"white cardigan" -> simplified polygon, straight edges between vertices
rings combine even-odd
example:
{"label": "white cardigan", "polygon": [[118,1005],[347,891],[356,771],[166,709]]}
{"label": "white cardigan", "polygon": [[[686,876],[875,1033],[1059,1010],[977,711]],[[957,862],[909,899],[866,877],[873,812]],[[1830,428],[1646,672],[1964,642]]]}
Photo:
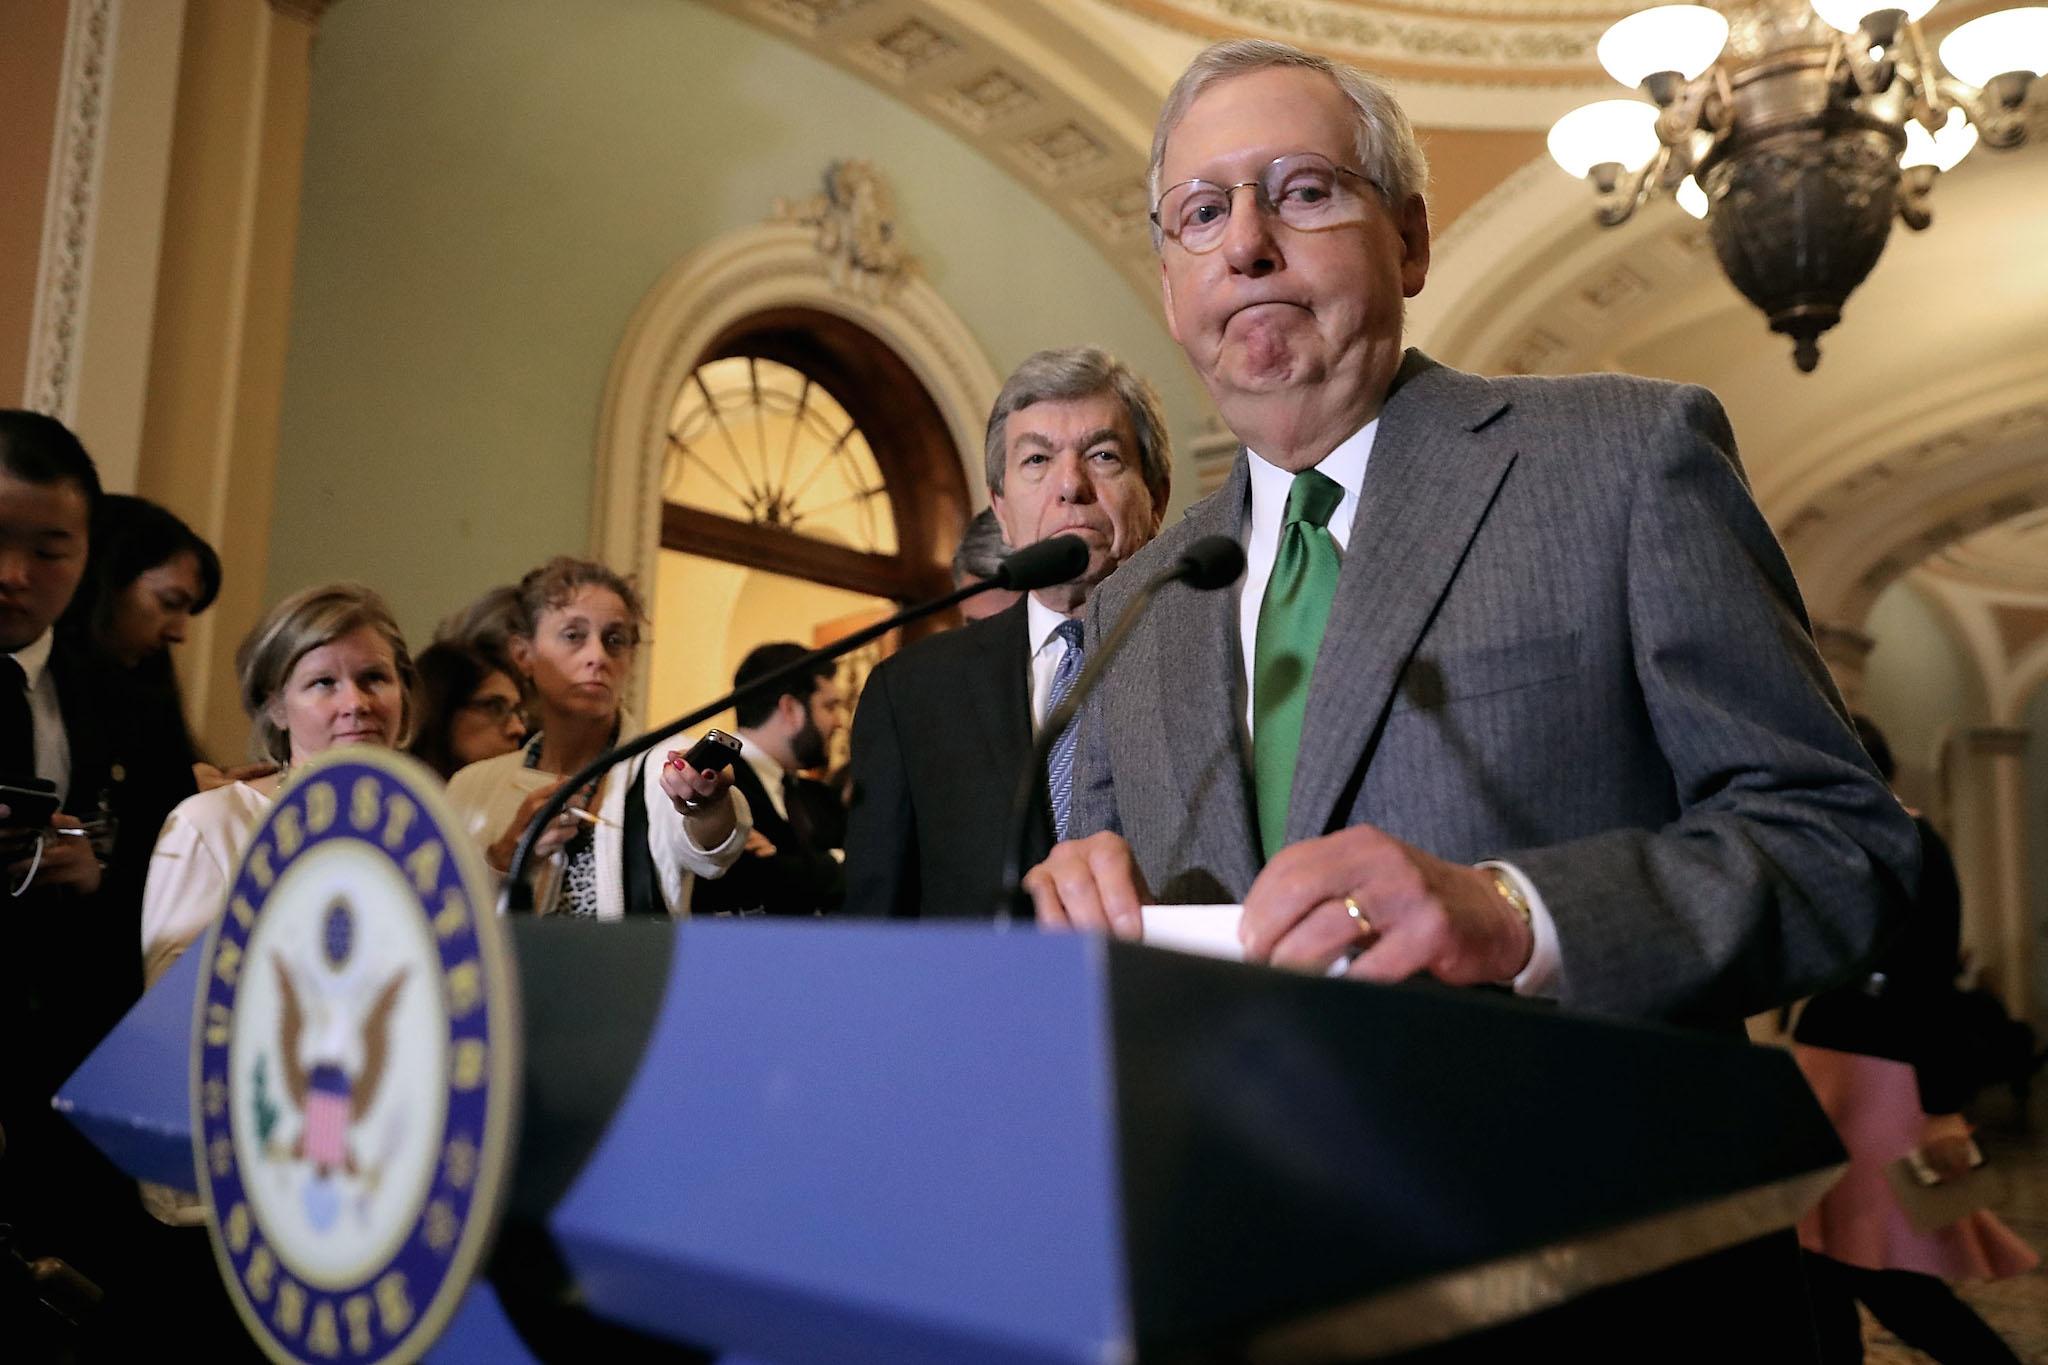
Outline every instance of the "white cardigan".
{"label": "white cardigan", "polygon": [[272,797],[239,780],[187,798],[172,810],[158,837],[147,871],[141,914],[141,942],[146,984],[153,984],[224,911],[230,886],[251,838],[274,802]]}
{"label": "white cardigan", "polygon": [[[688,915],[695,876],[720,877],[740,856],[752,826],[751,812],[742,793],[730,791],[735,810],[735,829],[717,849],[702,849],[690,838],[685,821],[659,784],[660,762],[651,755],[614,765],[608,772],[597,814],[604,820],[594,830],[593,856],[598,888],[598,919],[622,919],[625,905],[622,845],[626,789],[634,768],[638,766],[647,816],[648,843],[663,900],[671,916]],[[509,828],[520,804],[532,791],[556,781],[556,776],[526,766],[526,748],[466,766],[452,777],[447,791],[456,814],[480,848],[486,848]],[[561,880],[558,876],[554,893],[536,907],[541,914],[553,911]],[[558,872],[564,860],[559,849],[549,860]],[[682,739],[673,746],[686,749],[690,741]]]}

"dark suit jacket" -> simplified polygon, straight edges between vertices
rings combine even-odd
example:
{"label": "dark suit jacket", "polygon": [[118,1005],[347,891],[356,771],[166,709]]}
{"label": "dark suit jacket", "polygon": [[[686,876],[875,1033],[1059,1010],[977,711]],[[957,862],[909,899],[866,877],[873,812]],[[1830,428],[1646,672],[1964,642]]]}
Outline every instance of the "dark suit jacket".
{"label": "dark suit jacket", "polygon": [[844,889],[840,863],[824,847],[801,835],[788,819],[778,813],[753,766],[742,758],[734,761],[734,783],[748,800],[755,829],[777,848],[769,857],[744,852],[722,877],[699,879],[692,894],[691,909],[693,916],[762,912],[773,915],[807,916],[837,910]]}
{"label": "dark suit jacket", "polygon": [[[1012,822],[1013,793],[1032,746],[1029,700],[1027,603],[1021,601],[998,615],[915,643],[876,667],[862,690],[852,728],[853,791],[846,840],[847,908],[854,913],[883,916],[982,918],[995,914]],[[1051,818],[1041,781],[1023,867],[1030,868],[1051,847]]]}
{"label": "dark suit jacket", "polygon": [[[1918,842],[1910,820],[1868,764],[1815,648],[1788,564],[1747,490],[1724,414],[1706,390],[1619,376],[1492,380],[1453,371],[1411,351],[1383,410],[1308,699],[1288,825],[1289,842],[1368,823],[1448,860],[1504,859],[1522,869],[1541,894],[1559,933],[1564,1004],[1621,1015],[1728,1024],[1831,983],[1870,953],[1918,877]],[[1169,590],[1156,601],[1083,717],[1073,828],[1123,832],[1154,891],[1167,901],[1240,901],[1261,868],[1248,759],[1236,593]],[[1203,534],[1245,535],[1249,479],[1242,454],[1229,481],[1106,582],[1090,603],[1090,629],[1117,618],[1131,592]]]}
{"label": "dark suit jacket", "polygon": [[124,1249],[148,1219],[139,1211],[132,1184],[49,1109],[49,1096],[141,994],[140,899],[149,854],[169,809],[194,790],[190,755],[181,732],[171,744],[147,720],[162,713],[154,698],[136,694],[135,679],[60,638],[49,661],[70,746],[71,770],[64,810],[87,822],[111,813],[117,834],[96,895],[34,887],[0,912],[0,1123],[7,1131],[8,1149],[0,1161],[0,1222],[15,1221],[23,1250],[60,1255],[106,1288],[123,1281]]}

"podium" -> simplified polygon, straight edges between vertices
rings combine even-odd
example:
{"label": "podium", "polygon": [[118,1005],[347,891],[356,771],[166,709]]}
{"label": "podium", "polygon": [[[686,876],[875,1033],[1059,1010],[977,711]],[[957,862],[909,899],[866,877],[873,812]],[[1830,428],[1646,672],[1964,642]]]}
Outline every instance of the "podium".
{"label": "podium", "polygon": [[[581,923],[510,921],[523,1011],[524,1086],[509,1196],[491,1260],[428,1359],[502,1359],[517,1338],[535,1359],[610,1334],[736,1362],[1105,1362],[1229,1357],[1281,1362],[1356,1358],[1431,1343],[1792,1224],[1837,1175],[1842,1149],[1788,1055],[1729,1038],[1590,1019],[1490,993],[1321,980],[1091,937],[965,925],[744,921]],[[198,953],[161,981],[64,1087],[58,1105],[130,1173],[192,1188],[191,1107],[185,1092]]]}

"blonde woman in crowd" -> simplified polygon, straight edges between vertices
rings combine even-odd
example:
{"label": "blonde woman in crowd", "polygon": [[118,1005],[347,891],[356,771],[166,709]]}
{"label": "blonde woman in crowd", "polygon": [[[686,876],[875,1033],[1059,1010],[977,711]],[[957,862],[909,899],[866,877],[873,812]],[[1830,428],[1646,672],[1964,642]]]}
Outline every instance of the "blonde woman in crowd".
{"label": "blonde woman in crowd", "polygon": [[255,747],[282,770],[266,777],[229,783],[183,800],[172,812],[159,837],[149,865],[142,907],[142,948],[146,980],[153,983],[220,914],[243,852],[292,768],[337,745],[362,743],[395,748],[406,739],[414,678],[412,659],[389,609],[376,593],[356,583],[339,583],[308,588],[279,602],[237,647],[237,670],[242,704],[255,725]]}
{"label": "blonde woman in crowd", "polygon": [[[632,730],[622,712],[623,696],[641,640],[642,604],[632,584],[602,564],[560,556],[526,575],[519,585],[520,623],[508,642],[512,660],[530,684],[539,731],[516,751],[462,768],[450,782],[450,800],[482,848],[493,871],[504,876],[526,824],[560,784]],[[686,741],[674,748],[614,765],[545,830],[536,844],[536,910],[611,921],[629,914],[687,915],[695,877],[718,877],[740,856],[751,828],[751,816],[728,771],[699,772],[682,762]]]}

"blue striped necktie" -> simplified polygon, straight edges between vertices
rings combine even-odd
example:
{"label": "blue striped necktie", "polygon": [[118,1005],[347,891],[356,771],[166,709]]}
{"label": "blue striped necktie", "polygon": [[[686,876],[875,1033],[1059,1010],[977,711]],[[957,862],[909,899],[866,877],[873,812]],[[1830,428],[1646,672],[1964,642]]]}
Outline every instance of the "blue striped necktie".
{"label": "blue striped necktie", "polygon": [[[1056,837],[1063,840],[1067,837],[1078,726],[1077,721],[1068,725],[1055,740],[1048,757],[1047,777]],[[1048,720],[1066,699],[1083,668],[1082,624],[1070,619],[1059,623],[1054,634],[1067,645],[1052,677],[1046,713]]]}

